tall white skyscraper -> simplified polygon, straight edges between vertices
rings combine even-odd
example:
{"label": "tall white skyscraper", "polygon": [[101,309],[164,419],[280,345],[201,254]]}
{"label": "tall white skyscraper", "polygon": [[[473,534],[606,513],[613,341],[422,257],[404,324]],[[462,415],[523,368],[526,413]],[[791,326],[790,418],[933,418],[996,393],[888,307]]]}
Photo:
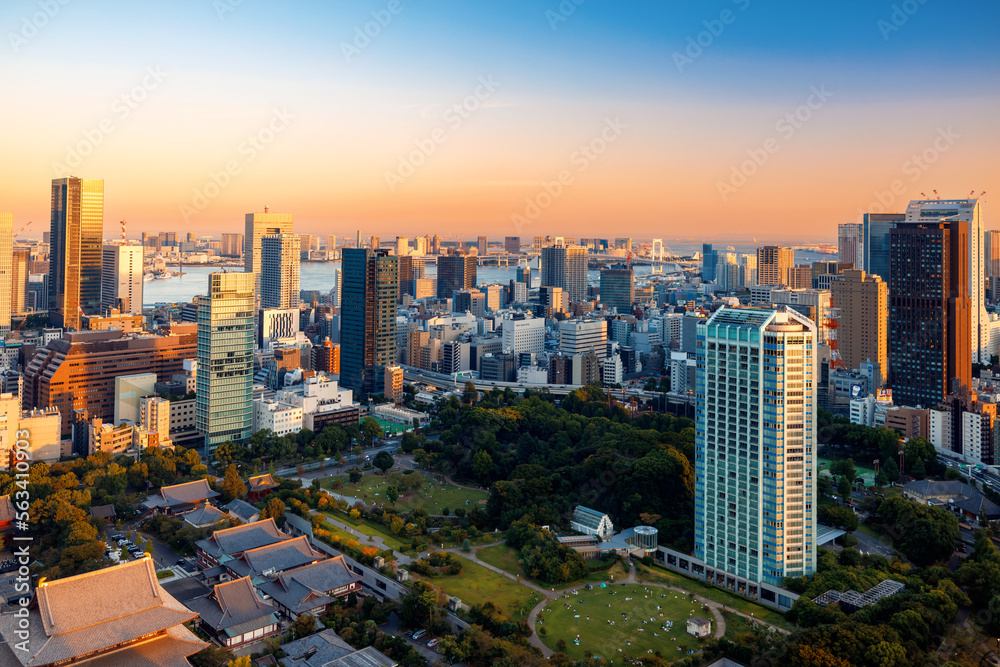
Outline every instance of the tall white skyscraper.
{"label": "tall white skyscraper", "polygon": [[301,237],[291,234],[263,235],[261,242],[260,304],[263,309],[282,309],[297,308],[299,304]]}
{"label": "tall white skyscraper", "polygon": [[291,234],[293,226],[293,216],[289,214],[270,213],[266,206],[265,212],[246,214],[244,241],[244,271],[255,274],[255,295],[260,296],[261,240],[263,236],[277,234]]}
{"label": "tall white skyscraper", "polygon": [[704,562],[706,579],[722,586],[732,587],[754,598],[761,596],[760,585],[781,586],[783,577],[813,574],[816,566],[816,356],[816,328],[812,320],[792,310],[722,308],[698,325],[696,400],[695,556]]}
{"label": "tall white skyscraper", "polygon": [[13,213],[0,213],[0,335],[9,332],[11,323],[12,295],[15,283],[13,272]]}
{"label": "tall white skyscraper", "polygon": [[958,220],[965,224],[967,228],[969,243],[968,259],[969,267],[969,289],[971,305],[970,312],[970,349],[972,362],[989,363],[989,321],[985,306],[984,230],[982,225],[980,204],[978,199],[959,199],[957,200],[914,200],[909,203],[906,211],[904,223],[931,222]]}
{"label": "tall white skyscraper", "polygon": [[124,245],[113,245],[105,244],[103,250],[101,293],[101,310],[116,308],[123,314],[141,314],[143,299],[143,250],[142,246]]}
{"label": "tall white skyscraper", "polygon": [[408,237],[404,237],[396,236],[396,245],[395,254],[398,256],[405,256],[409,254],[410,250],[409,245],[409,241]]}
{"label": "tall white skyscraper", "polygon": [[855,268],[861,268],[864,256],[864,225],[861,223],[847,223],[838,225],[838,262],[849,262],[854,264]]}
{"label": "tall white skyscraper", "polygon": [[206,453],[210,456],[219,444],[229,441],[241,444],[252,435],[252,396],[254,361],[254,276],[248,272],[240,273],[214,272],[209,275],[208,295],[199,301],[197,317],[197,363],[195,422],[196,428],[205,438]]}

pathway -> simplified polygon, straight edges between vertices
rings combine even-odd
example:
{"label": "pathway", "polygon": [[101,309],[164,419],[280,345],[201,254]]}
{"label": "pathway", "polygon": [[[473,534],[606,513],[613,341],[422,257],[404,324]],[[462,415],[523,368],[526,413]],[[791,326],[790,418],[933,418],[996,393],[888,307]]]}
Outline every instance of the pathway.
{"label": "pathway", "polygon": [[318,514],[324,517],[326,522],[358,538],[359,543],[363,545],[372,545],[377,547],[381,550],[388,550],[392,552],[399,566],[403,566],[408,564],[413,560],[401,552],[386,544],[381,536],[376,535],[370,536],[354,527],[335,519],[324,513],[314,510],[310,510],[310,514]]}

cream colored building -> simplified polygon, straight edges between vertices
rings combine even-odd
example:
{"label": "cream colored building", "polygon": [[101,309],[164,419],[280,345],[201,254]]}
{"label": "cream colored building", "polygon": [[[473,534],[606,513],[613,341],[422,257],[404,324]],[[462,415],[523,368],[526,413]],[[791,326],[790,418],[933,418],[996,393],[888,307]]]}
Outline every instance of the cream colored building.
{"label": "cream colored building", "polygon": [[845,365],[849,370],[856,369],[864,362],[870,360],[879,364],[881,369],[880,386],[885,384],[888,365],[888,333],[887,329],[888,315],[887,310],[888,304],[887,285],[879,276],[867,274],[860,270],[846,270],[838,279],[831,282],[831,306],[840,310],[837,338],[838,348]]}

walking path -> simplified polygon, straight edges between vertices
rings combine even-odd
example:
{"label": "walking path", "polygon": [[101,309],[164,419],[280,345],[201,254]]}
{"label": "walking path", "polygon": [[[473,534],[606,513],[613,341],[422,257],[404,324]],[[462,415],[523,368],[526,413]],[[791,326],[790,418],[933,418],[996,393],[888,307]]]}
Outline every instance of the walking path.
{"label": "walking path", "polygon": [[403,566],[409,564],[412,560],[410,557],[386,544],[381,536],[375,535],[369,535],[345,523],[335,519],[324,513],[314,510],[310,510],[310,514],[318,514],[324,517],[326,522],[358,538],[359,543],[363,545],[372,545],[377,547],[381,550],[387,550],[392,551],[398,565]]}

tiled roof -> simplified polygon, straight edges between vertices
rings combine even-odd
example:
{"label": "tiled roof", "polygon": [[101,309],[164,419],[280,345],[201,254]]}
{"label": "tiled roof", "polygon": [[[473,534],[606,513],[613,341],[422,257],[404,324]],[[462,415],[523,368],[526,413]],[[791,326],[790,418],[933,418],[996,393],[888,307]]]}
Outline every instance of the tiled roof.
{"label": "tiled roof", "polygon": [[905,490],[924,497],[931,496],[963,496],[970,498],[979,495],[979,492],[967,484],[957,480],[952,480],[942,481],[925,479],[907,483],[904,487]]}
{"label": "tiled roof", "polygon": [[[354,652],[356,650],[348,644],[336,634],[334,630],[328,629],[281,646],[286,656],[285,661],[296,667],[320,667],[332,661]],[[313,648],[315,652],[302,662],[295,662],[303,659]]]}
{"label": "tiled roof", "polygon": [[[29,619],[31,635],[37,639],[30,645],[35,653],[17,655],[25,666],[44,665],[91,653],[163,631],[193,619],[195,615],[159,587],[152,560],[147,558],[68,578],[45,583],[36,590],[39,606]],[[13,615],[0,615],[0,635],[10,641]]]}
{"label": "tiled roof", "polygon": [[317,563],[286,571],[281,574],[274,580],[260,586],[260,590],[273,598],[281,605],[297,614],[333,602],[327,593],[361,579],[348,569],[343,555],[321,561]]}
{"label": "tiled roof", "polygon": [[350,654],[324,664],[323,667],[395,667],[397,662],[383,654],[373,647],[369,646]]}
{"label": "tiled roof", "polygon": [[0,496],[0,523],[11,521],[15,518],[15,510],[12,503],[10,494],[5,496]]}
{"label": "tiled roof", "polygon": [[180,515],[186,522],[196,527],[206,526],[220,521],[226,518],[227,514],[222,512],[207,502],[205,504],[193,510],[184,513]]}
{"label": "tiled roof", "polygon": [[186,483],[170,486],[162,487],[157,495],[153,495],[148,498],[144,505],[150,508],[159,507],[174,507],[179,505],[196,503],[219,496],[219,492],[213,491],[205,478]]}
{"label": "tiled roof", "polygon": [[240,577],[251,576],[256,576],[269,571],[281,572],[308,564],[314,561],[324,558],[324,555],[311,547],[306,536],[301,536],[296,538],[275,544],[245,551],[239,558],[226,563],[226,567]]}
{"label": "tiled roof", "polygon": [[80,663],[74,663],[74,667],[191,667],[187,658],[209,645],[199,639],[182,625],[169,629],[166,635],[161,635],[147,641]]}
{"label": "tiled roof", "polygon": [[953,505],[962,510],[974,514],[977,516],[984,510],[988,518],[992,519],[1000,516],[1000,507],[989,499],[981,495],[977,495],[977,497],[958,500],[953,501]]}
{"label": "tiled roof", "polygon": [[691,616],[687,621],[688,624],[692,624],[698,627],[703,627],[712,625],[710,621],[704,618],[696,616]]}
{"label": "tiled roof", "polygon": [[277,527],[272,517],[268,519],[214,532],[209,538],[197,542],[197,546],[212,557],[216,558],[224,554],[232,556],[237,555],[245,551],[273,544],[290,539],[290,536],[280,531]]}
{"label": "tiled roof", "polygon": [[232,515],[246,523],[252,521],[255,515],[259,515],[260,511],[256,507],[245,501],[239,499],[235,499],[223,507],[227,511]]}
{"label": "tiled roof", "polygon": [[274,607],[260,600],[249,578],[244,578],[229,582],[217,584],[209,595],[191,600],[187,606],[199,615],[202,621],[217,631],[249,623],[261,627],[273,622]]}
{"label": "tiled roof", "polygon": [[276,488],[280,485],[272,478],[270,474],[264,474],[248,478],[247,487],[250,492],[267,490],[269,489]]}
{"label": "tiled roof", "polygon": [[113,503],[108,505],[91,507],[90,512],[91,516],[95,518],[111,518],[116,517],[116,513]]}

